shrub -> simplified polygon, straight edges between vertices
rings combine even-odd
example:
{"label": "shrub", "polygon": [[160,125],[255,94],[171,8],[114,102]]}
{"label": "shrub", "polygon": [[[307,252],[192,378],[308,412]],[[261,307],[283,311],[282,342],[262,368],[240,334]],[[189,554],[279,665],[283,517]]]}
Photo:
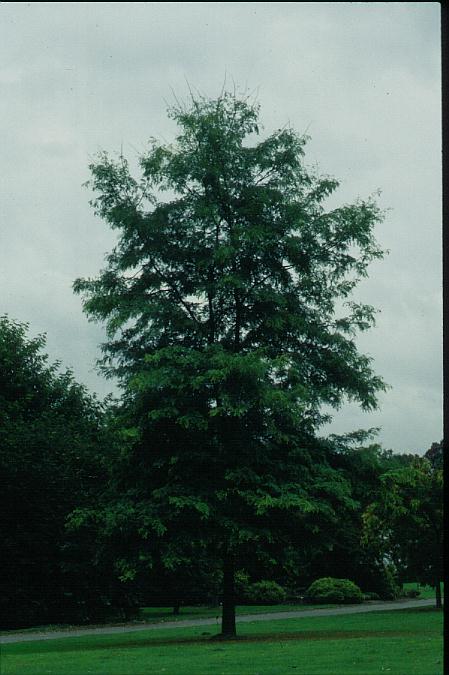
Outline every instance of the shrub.
{"label": "shrub", "polygon": [[346,579],[338,579],[330,577],[324,577],[313,582],[308,589],[306,593],[307,600],[314,604],[339,603],[345,604],[348,603],[359,603],[363,602],[363,595],[359,587],[351,581]]}
{"label": "shrub", "polygon": [[286,601],[287,597],[287,594],[283,587],[273,581],[269,581],[265,580],[250,584],[247,590],[245,599],[250,604],[258,604],[267,605],[278,604]]}

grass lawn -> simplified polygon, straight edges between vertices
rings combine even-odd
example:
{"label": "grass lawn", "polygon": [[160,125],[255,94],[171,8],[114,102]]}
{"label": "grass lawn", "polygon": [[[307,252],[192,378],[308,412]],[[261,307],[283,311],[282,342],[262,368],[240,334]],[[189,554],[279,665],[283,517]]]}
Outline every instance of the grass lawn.
{"label": "grass lawn", "polygon": [[[208,608],[201,606],[188,606],[180,608],[180,615],[173,615],[173,607],[146,607],[141,609],[141,618],[148,622],[174,621],[179,620],[221,617],[222,607]],[[267,613],[290,611],[301,611],[313,609],[337,607],[335,604],[311,605],[303,604],[299,605],[291,604],[281,604],[277,605],[241,605],[236,607],[236,615]]]}
{"label": "grass lawn", "polygon": [[157,630],[118,635],[89,636],[3,645],[1,675],[150,675],[158,673],[165,675],[282,675],[290,673],[301,675],[371,675],[382,673],[393,675],[441,675],[443,671],[442,644],[442,611],[423,608],[342,616],[318,617],[240,624],[238,640],[224,642],[212,639],[213,628],[208,626]]}
{"label": "grass lawn", "polygon": [[[125,623],[159,623],[219,617],[221,621],[222,607],[209,608],[204,606],[186,606],[180,608],[180,612],[177,616],[173,614],[173,607],[145,607],[140,609],[140,615],[135,619]],[[270,613],[288,611],[302,611],[306,610],[339,607],[340,605],[331,604],[315,605],[311,605],[303,604],[299,605],[291,604],[282,604],[278,605],[242,605],[236,607],[236,615]],[[64,630],[74,628],[90,628],[107,625],[120,625],[124,623],[123,621],[114,621],[109,623],[74,626],[69,624],[50,624],[28,628],[18,628],[7,630],[0,630],[0,635],[7,635],[10,633],[29,633],[46,631],[47,632]]]}
{"label": "grass lawn", "polygon": [[[418,590],[420,594],[419,597],[421,599],[435,599],[435,590],[432,586],[421,585],[416,582],[408,582],[403,584],[404,590]],[[441,592],[444,597],[444,582],[441,582]]]}

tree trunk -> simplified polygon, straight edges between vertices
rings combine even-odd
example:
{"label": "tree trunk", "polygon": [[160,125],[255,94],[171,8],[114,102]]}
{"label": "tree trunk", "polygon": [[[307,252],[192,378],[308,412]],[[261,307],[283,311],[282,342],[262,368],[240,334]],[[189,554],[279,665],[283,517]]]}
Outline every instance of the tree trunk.
{"label": "tree trunk", "polygon": [[227,553],[224,560],[223,571],[223,596],[222,619],[222,629],[221,636],[225,638],[231,638],[236,636],[235,607],[235,601],[234,578],[235,574],[234,561],[231,554]]}
{"label": "tree trunk", "polygon": [[442,606],[441,588],[441,584],[439,579],[437,579],[435,583],[436,601],[436,607],[440,609]]}

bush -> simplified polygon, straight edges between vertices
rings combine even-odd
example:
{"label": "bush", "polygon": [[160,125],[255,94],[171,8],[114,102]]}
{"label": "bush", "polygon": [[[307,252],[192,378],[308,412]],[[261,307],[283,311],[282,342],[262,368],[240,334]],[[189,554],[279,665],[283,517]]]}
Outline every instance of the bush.
{"label": "bush", "polygon": [[255,583],[250,584],[245,595],[245,599],[248,604],[253,604],[270,605],[279,604],[286,601],[287,597],[287,593],[280,585],[273,581],[260,581]]}
{"label": "bush", "polygon": [[351,581],[346,579],[338,579],[330,577],[324,577],[313,582],[308,589],[306,593],[307,601],[313,604],[340,603],[344,604],[355,603],[359,603],[363,602],[363,595],[359,587]]}

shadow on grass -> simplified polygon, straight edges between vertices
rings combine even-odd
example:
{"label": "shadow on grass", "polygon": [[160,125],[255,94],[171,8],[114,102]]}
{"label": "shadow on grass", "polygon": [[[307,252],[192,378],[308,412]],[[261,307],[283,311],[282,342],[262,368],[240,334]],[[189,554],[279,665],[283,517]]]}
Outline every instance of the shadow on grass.
{"label": "shadow on grass", "polygon": [[144,648],[167,646],[200,645],[223,645],[239,643],[274,643],[288,641],[333,640],[344,640],[358,638],[381,638],[423,636],[432,636],[436,633],[431,630],[397,630],[373,631],[367,630],[353,631],[342,631],[325,630],[321,631],[305,631],[265,634],[245,635],[227,639],[222,639],[220,635],[211,635],[205,632],[201,636],[190,638],[154,639],[150,638],[137,640],[115,640],[111,643],[99,642],[89,642],[77,643],[76,638],[71,638],[71,643],[57,644],[55,642],[31,643],[26,644],[26,653],[64,653],[68,652],[123,649]]}

